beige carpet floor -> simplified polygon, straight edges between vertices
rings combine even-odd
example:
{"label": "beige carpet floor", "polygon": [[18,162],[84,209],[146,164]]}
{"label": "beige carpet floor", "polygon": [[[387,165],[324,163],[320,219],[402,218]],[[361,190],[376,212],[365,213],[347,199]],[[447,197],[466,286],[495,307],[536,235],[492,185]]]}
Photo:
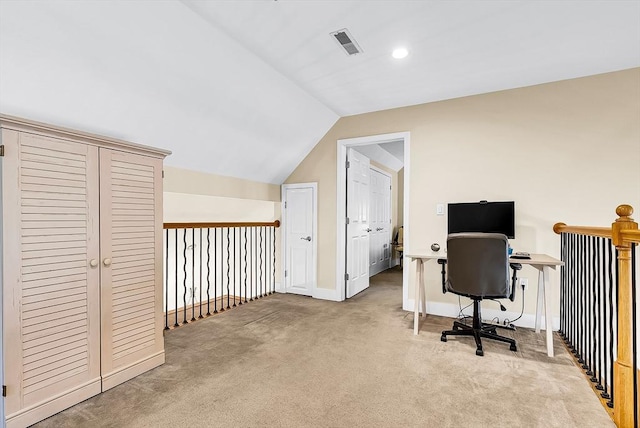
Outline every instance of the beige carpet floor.
{"label": "beige carpet floor", "polygon": [[352,299],[339,303],[286,294],[277,294],[210,318],[168,332],[165,339],[166,364],[41,422],[38,427],[464,427],[610,427],[614,426],[581,372],[573,363],[559,339],[555,339],[556,358],[546,357],[544,337],[526,328],[511,332],[518,342],[518,352],[510,352],[506,344],[484,341],[485,357],[476,356],[473,338],[452,338],[446,343],[440,342],[440,331],[451,327],[452,319],[428,316],[418,336],[413,336],[413,315],[401,309],[402,295],[400,270],[393,269],[373,277],[371,287]]}

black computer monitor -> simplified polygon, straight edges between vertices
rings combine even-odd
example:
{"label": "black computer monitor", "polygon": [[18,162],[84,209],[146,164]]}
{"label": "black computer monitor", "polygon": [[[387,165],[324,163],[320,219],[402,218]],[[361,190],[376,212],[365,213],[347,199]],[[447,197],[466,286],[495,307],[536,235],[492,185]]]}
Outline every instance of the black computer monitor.
{"label": "black computer monitor", "polygon": [[499,202],[493,202],[481,201],[473,203],[452,203],[448,204],[448,233],[474,232],[495,233],[502,233],[511,239],[515,238],[515,205],[514,201]]}

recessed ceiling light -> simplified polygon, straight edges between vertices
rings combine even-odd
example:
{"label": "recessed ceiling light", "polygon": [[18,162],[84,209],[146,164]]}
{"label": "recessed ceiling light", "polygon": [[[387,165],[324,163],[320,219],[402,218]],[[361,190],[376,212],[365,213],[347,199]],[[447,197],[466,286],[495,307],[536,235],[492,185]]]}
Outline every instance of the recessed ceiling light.
{"label": "recessed ceiling light", "polygon": [[392,54],[393,58],[400,59],[404,58],[408,55],[408,51],[407,49],[403,47],[399,47],[394,50]]}

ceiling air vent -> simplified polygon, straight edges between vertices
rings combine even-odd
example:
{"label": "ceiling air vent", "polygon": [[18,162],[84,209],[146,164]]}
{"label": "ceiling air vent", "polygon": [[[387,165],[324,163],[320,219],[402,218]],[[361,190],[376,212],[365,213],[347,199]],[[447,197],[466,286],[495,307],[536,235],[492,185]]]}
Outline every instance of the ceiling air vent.
{"label": "ceiling air vent", "polygon": [[332,33],[331,34],[336,40],[345,50],[348,55],[354,55],[362,52],[362,50],[353,37],[346,28]]}

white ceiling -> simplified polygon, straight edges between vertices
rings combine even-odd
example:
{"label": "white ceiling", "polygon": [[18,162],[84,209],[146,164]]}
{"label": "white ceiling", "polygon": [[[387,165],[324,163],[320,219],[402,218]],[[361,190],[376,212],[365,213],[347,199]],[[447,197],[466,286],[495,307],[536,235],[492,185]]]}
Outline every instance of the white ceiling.
{"label": "white ceiling", "polygon": [[[4,0],[0,2],[0,111],[166,148],[175,152],[165,162],[172,166],[280,184],[340,117],[349,115],[601,73],[640,66],[640,1],[239,1],[22,1]],[[347,27],[365,52],[349,58],[329,33]],[[392,60],[390,50],[402,43],[411,51],[406,60]]]}
{"label": "white ceiling", "polygon": [[[188,6],[214,26],[220,29],[340,116],[344,116],[554,81],[640,66],[640,2],[636,1],[363,1],[249,1],[242,2],[182,0]],[[349,58],[330,35],[331,31],[347,28],[365,52]],[[401,61],[391,58],[392,49],[401,44],[410,50],[410,56]]]}
{"label": "white ceiling", "polygon": [[403,168],[404,164],[404,140],[394,142],[377,144],[371,144],[353,147],[355,150],[381,165],[391,169],[396,172]]}

